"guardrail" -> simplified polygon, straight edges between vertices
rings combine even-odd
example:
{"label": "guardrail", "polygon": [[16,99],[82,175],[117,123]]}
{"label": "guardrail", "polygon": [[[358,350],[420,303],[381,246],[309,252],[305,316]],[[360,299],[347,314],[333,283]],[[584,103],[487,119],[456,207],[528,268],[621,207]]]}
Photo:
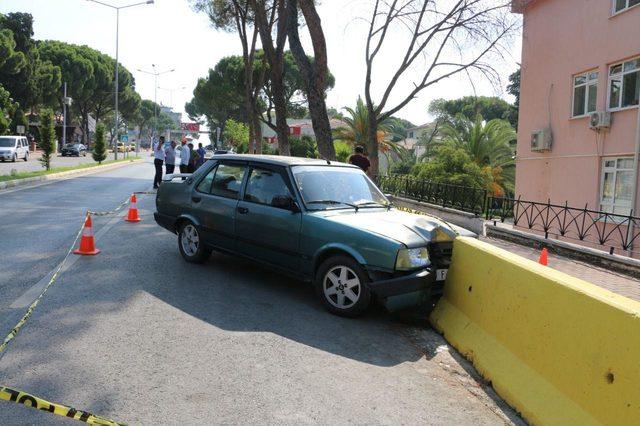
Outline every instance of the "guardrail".
{"label": "guardrail", "polygon": [[554,234],[566,238],[602,246],[608,249],[611,255],[617,249],[624,251],[632,251],[634,242],[640,242],[640,217],[633,216],[633,210],[628,216],[589,209],[587,206],[581,209],[562,205],[525,201],[520,199],[488,197],[486,219],[504,222],[512,218],[514,226],[544,232],[545,238],[549,238],[549,234]]}
{"label": "guardrail", "polygon": [[379,175],[375,177],[375,181],[382,191],[406,198],[472,213],[478,215],[482,215],[486,210],[486,204],[488,196],[488,190],[465,186],[440,183],[416,178],[408,175]]}

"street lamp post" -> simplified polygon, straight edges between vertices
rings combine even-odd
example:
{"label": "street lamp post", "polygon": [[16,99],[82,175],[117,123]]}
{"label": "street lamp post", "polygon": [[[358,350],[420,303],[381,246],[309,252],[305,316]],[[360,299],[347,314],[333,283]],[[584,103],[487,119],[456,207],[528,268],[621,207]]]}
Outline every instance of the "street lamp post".
{"label": "street lamp post", "polygon": [[[158,117],[157,104],[157,98],[158,80],[158,76],[165,74],[170,73],[175,71],[175,69],[166,70],[159,73],[156,69],[156,65],[152,64],[153,71],[146,71],[141,69],[137,69],[137,71],[150,75],[154,76],[154,128],[153,134],[155,136],[157,132],[157,121]],[[153,136],[152,137],[152,145],[153,143]]]}
{"label": "street lamp post", "polygon": [[[116,6],[97,0],[86,0],[88,1],[102,5],[110,8],[116,10],[116,46],[115,69],[114,98],[115,96],[115,122],[114,133],[116,141],[117,142],[118,118],[119,113],[118,109],[119,81],[119,34],[119,13],[121,9],[130,8],[136,6],[148,4],[154,4],[154,0],[148,0],[123,6]],[[114,150],[114,159],[117,159],[117,143]]]}
{"label": "street lamp post", "polygon": [[173,93],[177,91],[181,91],[186,89],[186,86],[181,86],[183,87],[176,88],[170,89],[172,88],[166,88],[158,87],[158,89],[163,90],[169,92],[170,96],[170,106],[173,107]]}

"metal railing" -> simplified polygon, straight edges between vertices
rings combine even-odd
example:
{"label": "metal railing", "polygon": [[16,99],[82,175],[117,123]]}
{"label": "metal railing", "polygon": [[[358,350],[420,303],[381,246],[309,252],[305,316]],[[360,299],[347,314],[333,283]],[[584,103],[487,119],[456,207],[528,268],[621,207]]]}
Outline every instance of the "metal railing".
{"label": "metal railing", "polygon": [[520,199],[488,197],[486,219],[504,222],[512,218],[514,226],[542,232],[547,239],[551,233],[566,238],[602,246],[612,254],[618,249],[624,251],[631,251],[635,242],[640,242],[640,217],[633,216],[633,210],[628,216],[588,209],[587,205],[581,209],[562,205],[524,201]]}
{"label": "metal railing", "polygon": [[472,213],[478,215],[483,215],[486,209],[488,194],[487,190],[472,187],[440,183],[416,178],[408,175],[380,175],[375,178],[377,184],[383,192],[398,196],[432,204]]}

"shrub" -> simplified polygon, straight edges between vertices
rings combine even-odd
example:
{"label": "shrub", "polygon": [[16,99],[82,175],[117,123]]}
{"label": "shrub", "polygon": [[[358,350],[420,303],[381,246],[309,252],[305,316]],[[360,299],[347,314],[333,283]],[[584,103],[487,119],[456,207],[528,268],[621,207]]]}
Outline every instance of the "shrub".
{"label": "shrub", "polygon": [[92,154],[93,159],[100,164],[107,158],[107,153],[105,139],[105,129],[104,125],[100,123],[96,127],[94,148]]}
{"label": "shrub", "polygon": [[43,153],[40,161],[42,165],[46,170],[50,170],[51,166],[51,159],[55,151],[56,136],[55,132],[54,115],[52,109],[42,109],[40,116],[40,120],[39,137],[40,135],[39,145]]}

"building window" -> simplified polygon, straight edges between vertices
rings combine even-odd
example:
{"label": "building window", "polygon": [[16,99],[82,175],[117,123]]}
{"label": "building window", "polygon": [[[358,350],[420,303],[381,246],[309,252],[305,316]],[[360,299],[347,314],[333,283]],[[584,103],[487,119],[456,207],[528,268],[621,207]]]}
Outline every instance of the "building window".
{"label": "building window", "polygon": [[598,71],[591,71],[573,77],[573,102],[572,117],[579,117],[595,111],[597,106],[597,91]]}
{"label": "building window", "polygon": [[614,0],[614,13],[616,13],[620,12],[624,10],[640,4],[640,0]]}
{"label": "building window", "polygon": [[625,62],[612,65],[609,71],[609,109],[619,109],[638,105],[640,100],[640,57]]}
{"label": "building window", "polygon": [[601,206],[601,211],[622,215],[629,215],[632,208],[632,193],[634,188],[633,181],[633,157],[624,157],[620,158],[604,158],[603,163]]}

